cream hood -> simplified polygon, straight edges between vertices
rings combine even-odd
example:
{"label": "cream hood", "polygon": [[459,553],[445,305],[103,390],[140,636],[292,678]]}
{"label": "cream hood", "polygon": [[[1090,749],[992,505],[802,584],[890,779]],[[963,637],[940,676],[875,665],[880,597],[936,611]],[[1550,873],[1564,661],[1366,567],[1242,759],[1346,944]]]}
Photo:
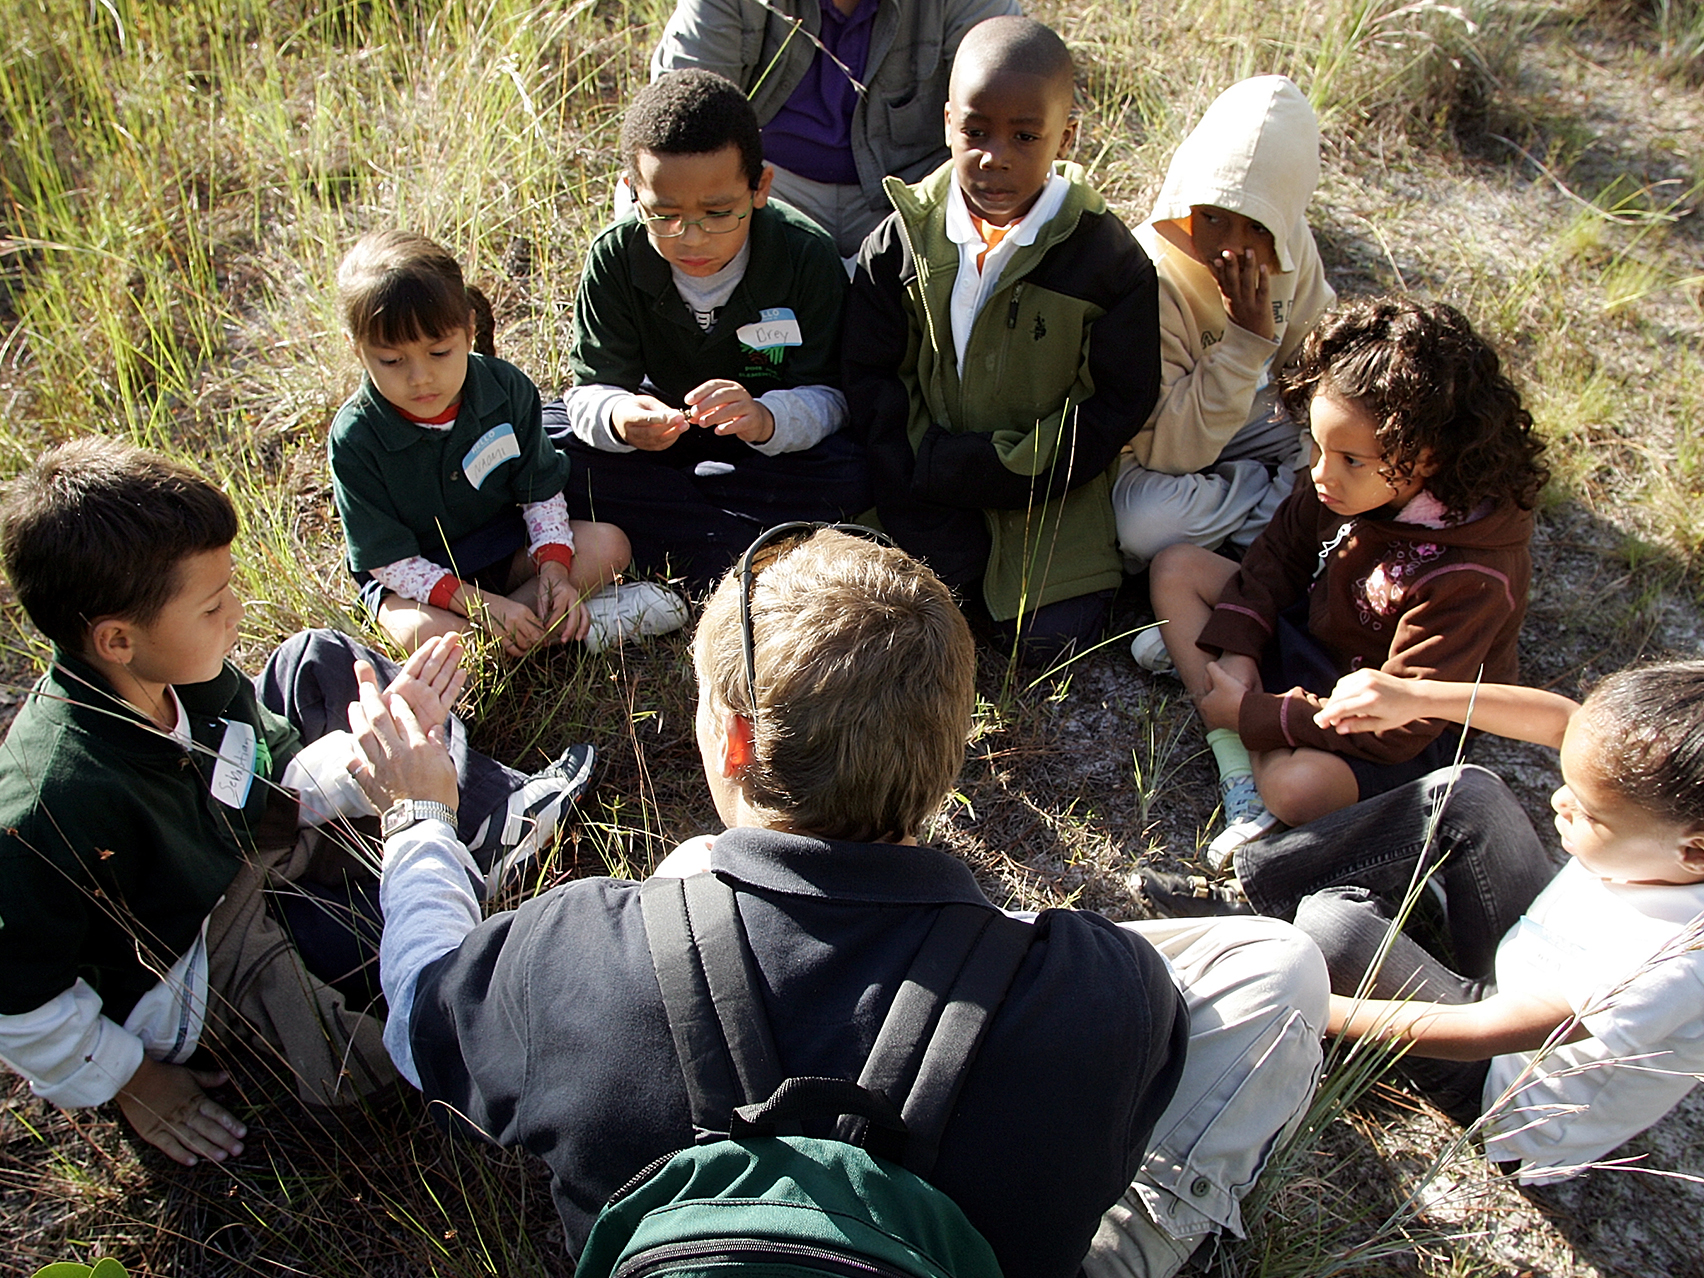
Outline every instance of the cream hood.
{"label": "cream hood", "polygon": [[1188,219],[1192,205],[1212,205],[1233,211],[1264,224],[1273,234],[1281,273],[1295,270],[1294,237],[1308,234],[1304,214],[1319,177],[1319,130],[1313,110],[1294,82],[1284,76],[1268,75],[1243,80],[1222,92],[1173,155],[1161,192],[1147,222]]}

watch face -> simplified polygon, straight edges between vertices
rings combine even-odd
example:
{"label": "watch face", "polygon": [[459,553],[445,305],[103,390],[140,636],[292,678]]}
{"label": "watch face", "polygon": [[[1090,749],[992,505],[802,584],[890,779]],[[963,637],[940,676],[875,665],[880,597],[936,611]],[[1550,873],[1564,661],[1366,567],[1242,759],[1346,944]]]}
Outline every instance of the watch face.
{"label": "watch face", "polygon": [[381,825],[382,835],[387,838],[414,824],[416,819],[413,810],[413,801],[404,799],[398,801],[383,813]]}

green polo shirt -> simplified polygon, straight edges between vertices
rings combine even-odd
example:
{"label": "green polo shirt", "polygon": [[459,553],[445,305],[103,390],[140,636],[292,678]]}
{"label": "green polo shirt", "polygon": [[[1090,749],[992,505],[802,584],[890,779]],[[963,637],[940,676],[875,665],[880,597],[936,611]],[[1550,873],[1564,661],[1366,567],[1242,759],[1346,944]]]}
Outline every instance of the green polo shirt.
{"label": "green polo shirt", "polygon": [[[713,378],[734,379],[755,397],[768,391],[810,385],[839,386],[840,316],[848,279],[831,239],[819,226],[786,204],[773,198],[752,213],[747,270],[708,334],[699,328],[676,289],[669,264],[655,250],[633,212],[601,231],[589,249],[576,302],[576,332],[570,356],[577,384],[619,386],[635,392],[647,379],[664,402],[680,408],[687,392]],[[740,328],[787,317],[797,322],[799,344],[754,348],[741,339]]]}
{"label": "green polo shirt", "polygon": [[562,492],[568,475],[568,461],[544,435],[538,389],[523,372],[503,360],[471,354],[457,419],[449,432],[432,430],[407,420],[366,379],[335,417],[327,441],[334,496],[344,528],[351,571],[367,571],[412,557],[438,552],[519,505],[545,500]]}
{"label": "green polo shirt", "polygon": [[[301,746],[296,729],[258,701],[253,684],[229,660],[213,681],[174,688],[193,739],[201,749],[190,751],[148,724],[89,664],[56,648],[52,664],[26,699],[0,747],[0,1014],[19,1014],[40,1006],[83,978],[102,996],[106,1014],[121,1024],[137,1000],[188,949],[254,843],[254,830],[266,812],[276,779]],[[227,806],[209,791],[228,727],[233,722],[254,729],[253,780],[240,808]]]}

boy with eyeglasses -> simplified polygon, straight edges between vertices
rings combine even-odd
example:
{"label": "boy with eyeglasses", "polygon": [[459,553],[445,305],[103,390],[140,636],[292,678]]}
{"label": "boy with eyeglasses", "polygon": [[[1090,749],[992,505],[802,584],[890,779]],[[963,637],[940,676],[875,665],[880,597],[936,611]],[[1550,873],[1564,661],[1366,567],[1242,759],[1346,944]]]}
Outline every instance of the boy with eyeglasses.
{"label": "boy with eyeglasses", "polygon": [[567,494],[570,509],[629,521],[635,565],[642,571],[683,573],[696,590],[707,588],[765,526],[793,519],[831,521],[857,514],[872,503],[861,449],[841,432],[847,408],[839,387],[840,312],[847,280],[833,244],[818,226],[769,194],[772,179],[753,109],[732,81],[692,69],[665,75],[635,97],[624,122],[621,147],[636,200],[632,209],[599,235],[588,252],[576,305],[576,333],[571,355],[576,384],[562,403],[546,406],[546,425],[576,461]]}

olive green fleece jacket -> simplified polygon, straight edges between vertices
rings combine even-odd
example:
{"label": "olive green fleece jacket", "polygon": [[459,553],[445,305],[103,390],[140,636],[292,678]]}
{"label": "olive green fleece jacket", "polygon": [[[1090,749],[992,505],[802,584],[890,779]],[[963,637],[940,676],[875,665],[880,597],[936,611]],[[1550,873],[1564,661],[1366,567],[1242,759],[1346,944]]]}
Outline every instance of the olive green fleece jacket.
{"label": "olive green fleece jacket", "polygon": [[955,357],[949,309],[960,253],[945,229],[950,163],[912,187],[890,178],[886,188],[896,211],[865,241],[855,273],[845,322],[843,368],[851,427],[869,448],[879,519],[902,547],[923,558],[955,589],[980,579],[988,612],[1001,621],[1045,605],[1117,586],[1121,573],[1109,487],[1119,451],[1145,421],[1157,398],[1160,378],[1156,279],[1152,263],[1074,163],[1058,162],[1056,171],[1072,183],[1063,203],[1032,244],[1017,249],[973,325],[961,370]]}

